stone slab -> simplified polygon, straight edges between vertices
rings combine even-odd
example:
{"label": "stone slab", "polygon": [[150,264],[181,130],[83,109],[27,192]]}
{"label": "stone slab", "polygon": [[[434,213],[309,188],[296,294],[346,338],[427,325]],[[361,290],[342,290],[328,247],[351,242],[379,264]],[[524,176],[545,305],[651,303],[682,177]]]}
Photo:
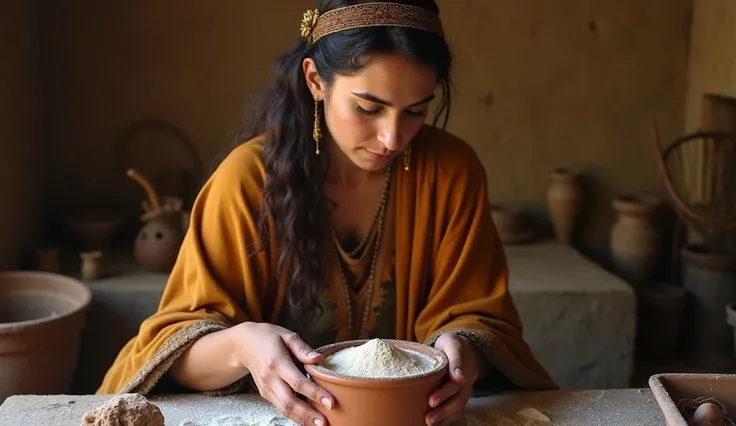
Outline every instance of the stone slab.
{"label": "stone slab", "polygon": [[[626,283],[582,256],[571,247],[550,241],[506,248],[510,272],[510,288],[524,325],[526,339],[535,354],[561,387],[579,389],[628,388],[633,368],[634,338],[636,318],[634,293]],[[94,293],[94,300],[87,326],[84,331],[80,363],[72,389],[73,393],[94,393],[104,374],[122,346],[136,333],[141,322],[156,310],[168,275],[141,271],[124,253],[106,256],[108,277],[87,283]],[[69,275],[75,275],[75,271],[69,270]]]}
{"label": "stone slab", "polygon": [[586,258],[570,247],[552,242],[506,247],[510,273],[509,286],[524,327],[524,337],[537,357],[561,387],[575,389],[604,389],[629,387],[634,367],[634,353],[636,326],[636,300],[634,292],[626,282]]}
{"label": "stone slab", "polygon": [[[549,424],[560,426],[599,425],[614,426],[659,425],[664,423],[664,418],[649,389],[617,389],[613,390],[560,391],[507,394],[471,399],[465,421],[466,426],[544,424],[536,422],[529,422],[517,413],[524,408],[535,408],[550,418]],[[266,401],[255,395],[241,395],[221,397],[188,394],[162,397],[151,397],[150,401],[159,406],[166,420],[166,426],[201,426],[212,426],[222,424],[274,424],[285,425],[294,423],[266,423],[276,413]],[[109,397],[96,395],[71,396],[67,395],[43,396],[29,396],[11,396],[0,407],[0,426],[34,425],[79,426],[84,414],[102,404]],[[228,417],[233,423],[217,422]],[[239,417],[242,423],[236,422]]]}

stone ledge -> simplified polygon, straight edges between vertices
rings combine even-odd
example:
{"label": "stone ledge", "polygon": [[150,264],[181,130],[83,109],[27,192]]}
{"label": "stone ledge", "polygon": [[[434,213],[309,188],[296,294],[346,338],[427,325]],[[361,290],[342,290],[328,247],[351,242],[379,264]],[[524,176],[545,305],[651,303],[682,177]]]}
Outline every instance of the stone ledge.
{"label": "stone ledge", "polygon": [[[549,424],[561,426],[596,425],[659,425],[664,423],[664,417],[650,389],[617,389],[609,390],[529,392],[501,394],[482,398],[474,398],[469,401],[467,425],[510,424],[544,424],[524,419],[518,415],[520,409],[532,407],[547,415],[551,420]],[[270,420],[276,411],[269,403],[255,395],[243,395],[212,397],[195,394],[158,397],[152,396],[149,400],[160,408],[166,419],[166,425],[179,425],[189,422],[199,424],[215,424],[217,418],[240,417],[248,424],[271,424]],[[25,395],[9,397],[0,407],[0,426],[35,425],[78,426],[85,413],[104,403],[110,396],[92,395],[67,395],[37,396]]]}

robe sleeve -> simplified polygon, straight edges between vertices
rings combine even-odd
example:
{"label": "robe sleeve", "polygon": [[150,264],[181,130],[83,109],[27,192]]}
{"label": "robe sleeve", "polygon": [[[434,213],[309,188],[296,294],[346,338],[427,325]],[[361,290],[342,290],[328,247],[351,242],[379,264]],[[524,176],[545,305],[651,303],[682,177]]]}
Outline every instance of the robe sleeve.
{"label": "robe sleeve", "polygon": [[[97,393],[108,394],[132,392],[147,394],[159,383],[175,360],[199,338],[247,320],[260,320],[261,312],[260,300],[267,280],[268,260],[265,254],[251,255],[257,233],[255,214],[261,194],[261,174],[256,149],[248,146],[241,146],[231,153],[219,166],[202,188],[192,208],[190,224],[181,246],[177,260],[169,277],[157,311],[140,325],[138,334],[125,345],[106,374]],[[244,384],[245,377],[225,388],[211,393],[220,394],[235,392]]]}
{"label": "robe sleeve", "polygon": [[469,339],[489,364],[491,373],[486,380],[479,383],[479,387],[516,388],[531,390],[557,389],[546,370],[538,362],[523,338],[521,321],[508,289],[508,267],[503,247],[492,219],[487,193],[485,170],[476,155],[469,146],[455,146],[452,153],[443,154],[443,168],[437,174],[437,204],[444,207],[439,208],[434,233],[432,274],[426,304],[415,321],[415,332],[418,339],[432,346],[442,333],[452,331]]}

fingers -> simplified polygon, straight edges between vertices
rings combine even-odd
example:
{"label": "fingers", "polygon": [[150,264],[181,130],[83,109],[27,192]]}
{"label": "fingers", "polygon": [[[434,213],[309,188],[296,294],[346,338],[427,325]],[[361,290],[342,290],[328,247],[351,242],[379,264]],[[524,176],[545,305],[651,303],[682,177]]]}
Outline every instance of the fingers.
{"label": "fingers", "polygon": [[464,387],[461,391],[453,395],[453,396],[438,407],[430,411],[427,415],[425,420],[427,425],[433,426],[449,424],[454,421],[459,420],[463,417],[468,400],[471,392],[470,387]]}
{"label": "fingers", "polygon": [[289,418],[299,425],[320,426],[327,426],[327,421],[323,416],[303,401],[297,398],[289,385],[282,380],[277,378],[270,383],[271,397],[269,400],[284,416]]}
{"label": "fingers", "polygon": [[445,383],[438,389],[431,394],[429,399],[429,403],[430,407],[435,408],[450,398],[461,390],[464,385],[450,381]]}
{"label": "fingers", "polygon": [[305,364],[315,364],[322,361],[322,355],[315,351],[299,337],[299,335],[295,333],[289,333],[282,335],[282,339],[292,354],[301,362]]}
{"label": "fingers", "polygon": [[305,396],[315,402],[322,405],[327,409],[331,409],[334,404],[334,398],[327,392],[303,375],[299,369],[290,361],[279,362],[276,367],[275,371],[291,388],[295,392]]}
{"label": "fingers", "polygon": [[[435,345],[436,348],[442,350],[447,355],[449,363],[449,375],[451,380],[456,383],[464,383],[465,379],[463,368],[463,344],[459,337],[447,334],[447,338],[438,339]],[[440,337],[446,337],[444,335]]]}

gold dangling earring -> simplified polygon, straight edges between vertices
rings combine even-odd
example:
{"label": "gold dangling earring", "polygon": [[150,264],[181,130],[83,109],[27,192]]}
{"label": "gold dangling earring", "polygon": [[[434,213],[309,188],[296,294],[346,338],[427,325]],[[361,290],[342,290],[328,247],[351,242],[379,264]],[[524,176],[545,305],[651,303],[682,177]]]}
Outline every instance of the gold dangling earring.
{"label": "gold dangling earring", "polygon": [[313,138],[315,142],[316,146],[316,155],[320,155],[319,144],[321,137],[321,126],[319,114],[319,100],[315,97],[314,117],[314,121]]}
{"label": "gold dangling earring", "polygon": [[408,171],[410,167],[411,153],[411,145],[410,145],[405,149],[403,158],[404,168],[405,171]]}

